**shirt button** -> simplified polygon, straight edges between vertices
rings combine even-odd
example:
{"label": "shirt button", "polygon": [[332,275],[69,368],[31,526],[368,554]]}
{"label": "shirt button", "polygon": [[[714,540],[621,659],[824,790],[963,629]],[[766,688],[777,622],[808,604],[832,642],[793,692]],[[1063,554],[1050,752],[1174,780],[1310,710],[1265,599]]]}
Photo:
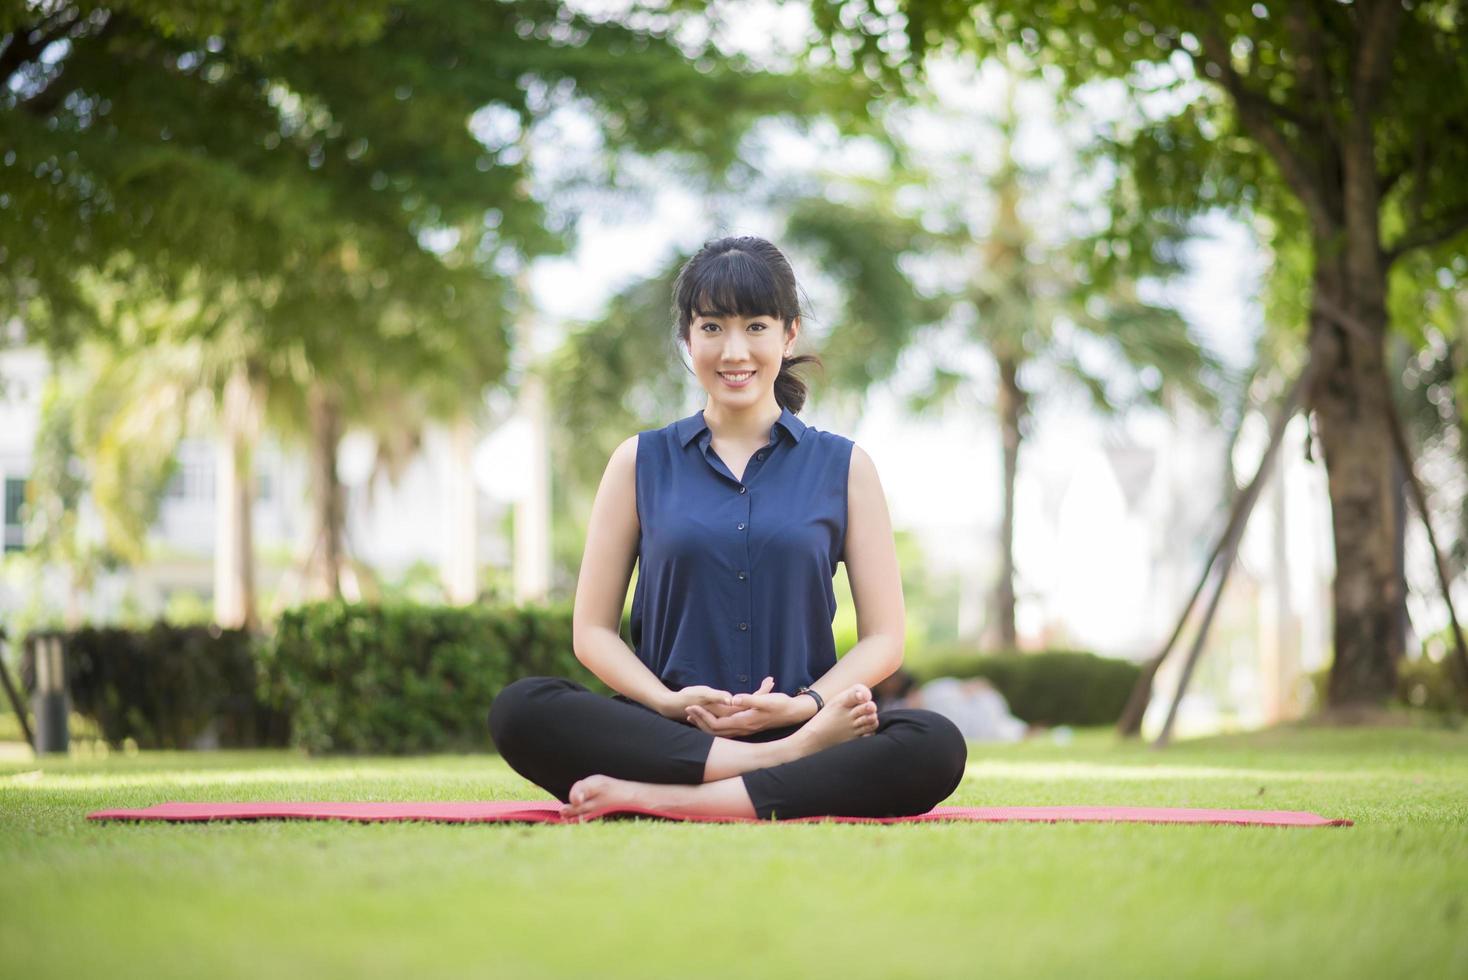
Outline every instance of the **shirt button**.
{"label": "shirt button", "polygon": [[748,623],[742,622],[737,627],[742,631],[747,631],[748,627]]}
{"label": "shirt button", "polygon": [[746,579],[746,573],[740,569],[737,573],[738,579],[742,581]]}
{"label": "shirt button", "polygon": [[756,455],[756,459],[763,460],[766,456],[766,451],[759,451]]}
{"label": "shirt button", "polygon": [[738,680],[743,683],[748,681],[748,675],[738,675]]}
{"label": "shirt button", "polygon": [[737,530],[744,530],[747,524],[740,522],[737,526]]}
{"label": "shirt button", "polygon": [[742,494],[746,493],[747,488],[742,485],[738,489],[738,493]]}

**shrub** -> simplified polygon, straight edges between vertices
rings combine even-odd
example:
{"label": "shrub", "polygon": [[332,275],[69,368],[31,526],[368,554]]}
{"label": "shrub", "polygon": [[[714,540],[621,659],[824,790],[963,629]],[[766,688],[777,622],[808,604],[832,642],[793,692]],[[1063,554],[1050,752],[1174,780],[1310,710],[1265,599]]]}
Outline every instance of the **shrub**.
{"label": "shrub", "polygon": [[1031,653],[1007,653],[984,655],[973,651],[947,650],[921,655],[910,670],[920,683],[940,677],[986,677],[1005,698],[1015,716],[1036,725],[1107,725],[1116,723],[1140,674],[1139,666],[1130,662],[1077,651],[1051,651]]}
{"label": "shrub", "polygon": [[244,631],[199,625],[175,626],[160,622],[144,630],[86,627],[66,632],[38,632],[27,635],[21,666],[22,683],[28,692],[34,690],[36,644],[58,638],[63,645],[67,685],[74,711],[97,724],[102,739],[115,748],[131,737],[140,748],[186,749],[212,728],[221,747],[239,747],[286,744],[286,717],[258,701],[254,638]]}
{"label": "shrub", "polygon": [[489,748],[487,711],[495,696],[511,681],[525,676],[550,675],[569,677],[605,694],[606,690],[573,655],[571,607],[422,606],[403,603],[361,605],[327,602],[290,609],[279,620],[275,634],[261,649],[263,693],[271,704],[291,715],[291,743],[311,751],[402,753]]}
{"label": "shrub", "polygon": [[[1454,676],[1454,665],[1446,658],[1436,661],[1423,656],[1400,660],[1397,666],[1397,683],[1393,702],[1444,715],[1461,714],[1464,710],[1464,700]],[[1315,698],[1315,704],[1322,706],[1328,703],[1330,667],[1326,666],[1308,675]]]}

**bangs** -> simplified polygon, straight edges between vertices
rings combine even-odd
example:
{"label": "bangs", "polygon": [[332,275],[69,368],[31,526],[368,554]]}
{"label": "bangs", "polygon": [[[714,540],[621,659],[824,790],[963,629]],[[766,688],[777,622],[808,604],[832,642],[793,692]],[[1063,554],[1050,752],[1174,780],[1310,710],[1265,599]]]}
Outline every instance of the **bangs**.
{"label": "bangs", "polygon": [[680,318],[685,325],[698,316],[740,316],[745,317],[772,316],[789,322],[797,313],[782,302],[777,281],[765,262],[743,251],[731,250],[722,253],[703,263],[680,284],[677,299]]}

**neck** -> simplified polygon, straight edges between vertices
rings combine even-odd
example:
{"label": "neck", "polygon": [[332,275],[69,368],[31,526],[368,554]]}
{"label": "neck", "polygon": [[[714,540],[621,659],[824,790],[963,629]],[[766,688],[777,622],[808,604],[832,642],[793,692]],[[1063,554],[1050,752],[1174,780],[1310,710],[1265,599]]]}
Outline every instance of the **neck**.
{"label": "neck", "polygon": [[771,428],[783,413],[772,391],[768,398],[748,407],[731,410],[726,406],[716,405],[711,398],[704,408],[704,420],[715,438],[721,441],[746,442],[764,441],[768,439]]}

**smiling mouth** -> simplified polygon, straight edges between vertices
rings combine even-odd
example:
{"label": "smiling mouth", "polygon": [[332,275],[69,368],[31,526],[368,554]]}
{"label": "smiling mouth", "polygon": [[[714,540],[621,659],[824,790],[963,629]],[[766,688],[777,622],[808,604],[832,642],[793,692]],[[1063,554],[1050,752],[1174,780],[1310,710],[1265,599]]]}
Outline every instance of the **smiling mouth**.
{"label": "smiling mouth", "polygon": [[733,383],[740,384],[745,382],[752,378],[755,373],[753,370],[742,372],[718,372],[725,380]]}

